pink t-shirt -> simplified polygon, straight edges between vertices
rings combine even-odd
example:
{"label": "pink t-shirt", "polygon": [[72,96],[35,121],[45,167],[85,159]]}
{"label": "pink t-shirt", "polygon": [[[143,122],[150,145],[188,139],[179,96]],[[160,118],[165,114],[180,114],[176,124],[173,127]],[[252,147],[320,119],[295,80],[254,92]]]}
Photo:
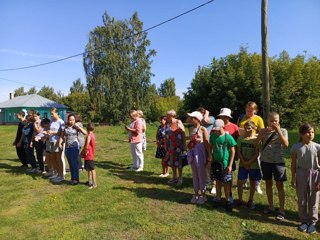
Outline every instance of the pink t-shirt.
{"label": "pink t-shirt", "polygon": [[87,151],[87,152],[84,157],[85,160],[92,160],[94,159],[95,143],[95,136],[92,132],[88,134],[88,138],[90,135],[90,140],[89,145]]}
{"label": "pink t-shirt", "polygon": [[142,136],[143,129],[142,131],[143,127],[143,123],[141,119],[139,118],[138,118],[134,121],[133,125],[133,129],[137,130],[135,132],[131,132],[131,136],[130,141],[132,143],[139,143],[143,141],[143,134]]}
{"label": "pink t-shirt", "polygon": [[237,125],[233,123],[230,123],[224,127],[225,131],[225,132],[229,133],[237,142],[238,137],[239,139],[240,133],[239,129]]}

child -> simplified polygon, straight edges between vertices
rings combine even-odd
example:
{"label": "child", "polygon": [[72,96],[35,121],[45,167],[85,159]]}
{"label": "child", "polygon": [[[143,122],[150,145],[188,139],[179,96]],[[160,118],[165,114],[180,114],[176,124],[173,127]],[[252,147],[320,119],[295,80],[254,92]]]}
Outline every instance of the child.
{"label": "child", "polygon": [[306,232],[311,234],[316,232],[315,226],[318,220],[319,191],[318,187],[320,183],[320,145],[313,142],[314,136],[314,128],[309,124],[304,124],[299,127],[300,142],[293,145],[291,149],[291,154],[292,162],[291,166],[292,180],[291,184],[297,191],[299,216],[301,223],[298,227],[298,231]]}
{"label": "child", "polygon": [[87,134],[88,134],[86,138],[84,147],[82,151],[82,155],[85,161],[85,169],[86,169],[88,173],[88,177],[89,189],[92,189],[97,187],[96,178],[96,173],[94,165],[94,158],[95,144],[94,125],[93,123],[88,123],[87,128]]}
{"label": "child", "polygon": [[27,172],[39,174],[37,173],[41,173],[41,171],[37,169],[37,165],[34,154],[34,149],[32,144],[33,134],[33,116],[29,115],[27,115],[26,118],[26,124],[22,129],[22,135],[20,140],[18,144],[17,143],[17,147],[24,146],[25,154],[27,160],[30,165],[31,165],[32,169],[27,170]]}
{"label": "child", "polygon": [[232,165],[234,160],[235,150],[236,143],[232,136],[226,133],[224,129],[224,123],[222,119],[217,119],[214,124],[213,130],[217,131],[213,133],[210,137],[210,149],[212,153],[209,157],[209,161],[213,160],[211,165],[212,175],[212,180],[216,180],[216,189],[217,193],[214,202],[215,207],[220,206],[221,198],[221,190],[222,184],[224,187],[225,195],[226,199],[226,203],[225,207],[227,211],[232,211],[232,205],[230,202],[230,183],[232,180]]}
{"label": "child", "polygon": [[162,174],[158,176],[163,177],[168,177],[169,175],[169,170],[167,165],[165,161],[166,152],[165,147],[165,136],[166,122],[166,118],[165,116],[161,116],[160,119],[160,125],[157,130],[156,135],[157,148],[155,157],[158,158],[162,159],[162,163],[161,161],[162,167]]}
{"label": "child", "polygon": [[16,147],[16,152],[19,159],[22,164],[21,167],[22,169],[26,169],[28,168],[28,164],[27,160],[25,156],[25,152],[24,147],[23,145],[17,146],[21,138],[22,134],[22,130],[25,124],[24,118],[25,116],[25,112],[21,110],[16,115],[19,121],[18,128],[17,127],[16,137],[12,145]]}
{"label": "child", "polygon": [[49,136],[48,132],[50,128],[50,120],[47,118],[45,118],[41,120],[41,126],[43,135],[41,139],[37,141],[39,141],[43,142],[45,150],[45,161],[47,165],[47,167],[49,171],[45,176],[50,177],[54,175],[54,171],[50,156],[50,145],[49,140],[50,134]]}
{"label": "child", "polygon": [[79,156],[79,146],[78,135],[81,131],[81,133],[86,135],[87,133],[86,131],[75,122],[75,115],[71,113],[72,114],[69,114],[67,119],[68,119],[67,125],[65,129],[62,133],[62,135],[59,141],[59,146],[61,150],[63,148],[62,143],[64,141],[66,142],[65,151],[66,156],[68,161],[71,175],[71,184],[76,186],[79,182],[79,166],[78,162]]}
{"label": "child", "polygon": [[270,112],[268,116],[268,127],[261,130],[258,135],[256,142],[257,143],[261,142],[262,146],[260,153],[261,167],[263,179],[266,181],[266,189],[268,201],[268,207],[264,211],[265,214],[269,214],[274,212],[273,195],[273,183],[272,176],[275,181],[278,192],[279,202],[280,207],[276,219],[280,221],[285,219],[285,212],[284,207],[285,203],[284,182],[287,180],[284,154],[284,148],[288,147],[289,144],[288,139],[288,134],[286,129],[280,127],[280,118],[278,113],[274,112]]}
{"label": "child", "polygon": [[43,163],[44,149],[45,147],[43,141],[42,143],[41,139],[44,135],[43,134],[43,130],[41,126],[41,123],[40,114],[38,111],[34,111],[34,116],[33,114],[34,122],[33,129],[34,135],[34,139],[33,144],[36,150],[36,154],[39,167],[42,173],[45,174],[44,161]]}
{"label": "child", "polygon": [[[191,203],[196,203],[201,205],[207,201],[206,194],[205,196],[206,188],[206,167],[208,163],[207,158],[210,154],[208,143],[208,134],[206,128],[200,125],[203,117],[201,113],[197,111],[188,114],[193,125],[189,129],[190,142],[188,145],[189,149],[187,157],[192,170],[193,185],[194,189],[194,194],[191,200]],[[198,195],[200,191],[200,196]]]}
{"label": "child", "polygon": [[239,200],[237,205],[242,205],[243,201],[242,194],[243,196],[243,186],[247,179],[249,174],[250,184],[250,192],[249,199],[246,205],[249,209],[254,209],[253,197],[255,192],[256,182],[261,180],[262,176],[261,175],[260,168],[257,159],[259,155],[259,150],[255,144],[256,138],[255,131],[257,127],[255,125],[252,121],[247,121],[244,125],[244,136],[239,137],[237,144],[237,154],[240,160],[238,172],[238,184],[237,182]]}

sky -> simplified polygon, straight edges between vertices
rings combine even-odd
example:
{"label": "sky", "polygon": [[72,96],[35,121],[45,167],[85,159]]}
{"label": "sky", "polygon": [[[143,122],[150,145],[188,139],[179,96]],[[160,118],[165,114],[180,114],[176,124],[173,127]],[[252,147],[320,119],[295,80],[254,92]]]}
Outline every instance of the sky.
{"label": "sky", "polygon": [[[39,67],[13,71],[2,71],[3,69],[24,67],[49,62],[84,52],[90,32],[96,27],[102,25],[102,16],[104,12],[118,20],[128,19],[137,12],[146,29],[198,6],[209,0],[61,0],[0,0],[0,103],[9,99],[9,93],[22,86],[27,91],[34,85],[38,91],[45,85],[53,88],[67,95],[72,84],[76,79],[80,78],[82,83],[87,84],[81,56],[60,62]],[[249,53],[261,53],[261,0],[215,0],[207,5],[166,24],[149,31],[148,38],[151,42],[150,48],[156,50],[157,54],[152,60],[151,70],[155,76],[150,79],[157,87],[168,78],[175,78],[177,94],[181,96],[187,90],[199,66],[205,66],[211,63],[212,58],[219,58],[238,53],[241,46],[247,47]],[[268,0],[268,31],[269,53],[270,57],[278,56],[283,50],[287,51],[292,58],[298,55],[315,56],[320,59],[320,0]]]}

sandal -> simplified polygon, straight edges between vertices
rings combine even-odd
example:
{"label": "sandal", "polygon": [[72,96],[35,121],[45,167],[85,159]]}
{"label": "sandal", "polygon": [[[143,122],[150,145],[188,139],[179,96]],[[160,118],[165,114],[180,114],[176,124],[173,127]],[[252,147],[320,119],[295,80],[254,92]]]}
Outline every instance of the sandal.
{"label": "sandal", "polygon": [[271,210],[271,209],[267,207],[267,209],[266,207],[263,211],[264,214],[270,214],[274,212],[274,210]]}
{"label": "sandal", "polygon": [[280,212],[278,212],[276,218],[276,220],[280,221],[284,221],[285,219],[285,214]]}

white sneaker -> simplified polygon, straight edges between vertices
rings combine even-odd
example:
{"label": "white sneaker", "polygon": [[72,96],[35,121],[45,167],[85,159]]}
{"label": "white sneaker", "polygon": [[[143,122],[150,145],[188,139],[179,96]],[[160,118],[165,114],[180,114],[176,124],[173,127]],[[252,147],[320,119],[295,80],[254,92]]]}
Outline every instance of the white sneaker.
{"label": "white sneaker", "polygon": [[261,185],[257,185],[256,187],[256,191],[260,194],[263,194],[263,192],[260,186]]}
{"label": "white sneaker", "polygon": [[214,185],[211,190],[211,194],[216,195],[216,187]]}
{"label": "white sneaker", "polygon": [[143,171],[143,168],[139,168],[135,170],[135,172],[139,172]]}
{"label": "white sneaker", "polygon": [[197,203],[198,200],[198,196],[194,195],[193,196],[190,202],[194,204]]}
{"label": "white sneaker", "polygon": [[167,174],[163,174],[163,176],[164,178],[169,176],[169,173],[165,173]]}

